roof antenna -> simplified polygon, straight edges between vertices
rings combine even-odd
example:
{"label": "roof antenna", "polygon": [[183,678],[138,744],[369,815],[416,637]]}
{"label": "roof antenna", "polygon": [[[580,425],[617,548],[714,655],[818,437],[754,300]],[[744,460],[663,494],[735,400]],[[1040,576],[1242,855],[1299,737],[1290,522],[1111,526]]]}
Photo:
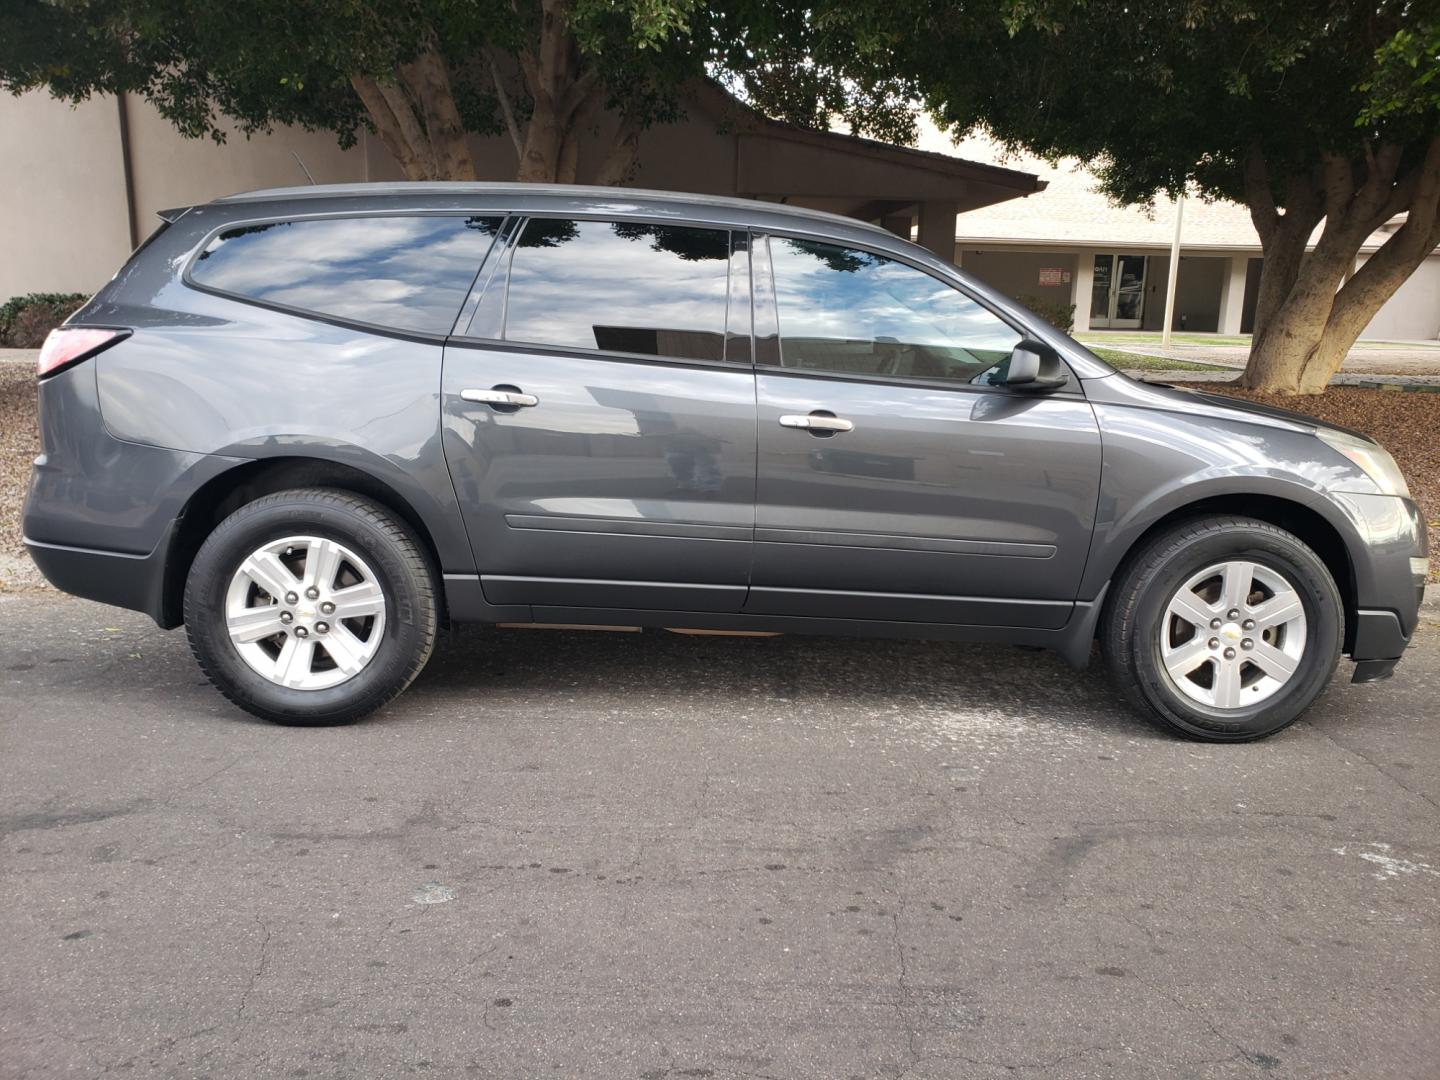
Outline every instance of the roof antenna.
{"label": "roof antenna", "polygon": [[301,157],[296,151],[292,150],[291,153],[297,163],[305,174],[309,182],[312,186],[316,186],[316,181]]}

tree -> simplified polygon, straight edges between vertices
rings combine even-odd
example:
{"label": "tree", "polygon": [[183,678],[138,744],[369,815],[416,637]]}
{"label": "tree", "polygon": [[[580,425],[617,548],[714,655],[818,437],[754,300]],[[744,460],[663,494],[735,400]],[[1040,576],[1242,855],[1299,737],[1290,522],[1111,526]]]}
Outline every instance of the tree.
{"label": "tree", "polygon": [[[683,116],[686,82],[713,72],[743,88],[789,68],[786,61],[805,55],[810,28],[803,6],[743,0],[712,4],[681,0],[247,0],[216,4],[182,0],[8,0],[0,20],[0,86],[16,93],[41,87],[74,102],[96,93],[130,92],[144,96],[184,134],[224,141],[228,118],[247,135],[283,122],[336,133],[343,146],[353,145],[361,128],[373,129],[409,179],[474,179],[478,173],[469,135],[508,135],[516,150],[519,180],[573,182],[579,179],[580,137],[609,112],[616,132],[609,156],[583,180],[621,184],[633,174],[642,130]],[[884,80],[854,89],[871,97],[852,105],[850,84],[834,71],[811,66],[811,82],[792,96],[816,112],[842,111],[862,130],[883,134],[892,117],[907,118],[908,110]]]}
{"label": "tree", "polygon": [[[815,13],[835,40],[847,40],[856,62],[917,81],[938,122],[961,133],[983,125],[1009,148],[1083,159],[1096,171],[1106,192],[1122,203],[1145,203],[1184,191],[1245,203],[1258,232],[1264,257],[1246,386],[1301,395],[1321,392],[1371,318],[1440,242],[1440,0],[994,0],[942,6],[918,0],[899,0],[880,9],[833,2]],[[1364,240],[1401,214],[1404,220],[1357,272],[1354,265]]]}

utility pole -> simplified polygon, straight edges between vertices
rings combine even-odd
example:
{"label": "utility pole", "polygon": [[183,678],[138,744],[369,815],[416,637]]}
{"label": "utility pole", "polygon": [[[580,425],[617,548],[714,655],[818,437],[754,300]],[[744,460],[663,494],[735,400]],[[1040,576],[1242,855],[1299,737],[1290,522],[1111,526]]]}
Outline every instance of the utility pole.
{"label": "utility pole", "polygon": [[1162,334],[1162,347],[1168,348],[1171,343],[1172,326],[1174,315],[1174,308],[1180,259],[1182,222],[1185,197],[1183,191],[1177,199],[1175,225],[1170,254],[1167,282],[1164,320]]}

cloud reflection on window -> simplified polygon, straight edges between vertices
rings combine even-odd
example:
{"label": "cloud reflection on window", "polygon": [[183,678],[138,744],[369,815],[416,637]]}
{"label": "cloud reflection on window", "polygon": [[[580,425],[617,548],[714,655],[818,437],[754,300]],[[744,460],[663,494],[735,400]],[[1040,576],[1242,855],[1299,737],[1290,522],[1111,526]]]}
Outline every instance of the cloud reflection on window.
{"label": "cloud reflection on window", "polygon": [[642,223],[532,219],[522,232],[511,266],[504,337],[511,341],[697,359],[723,360],[728,277],[729,240],[727,231]]}
{"label": "cloud reflection on window", "polygon": [[254,299],[357,321],[436,334],[448,333],[502,219],[450,216],[376,217],[371,216],[270,223],[225,230],[200,254],[191,274],[202,285]]}
{"label": "cloud reflection on window", "polygon": [[970,381],[1006,359],[1021,337],[1010,326],[945,282],[904,264],[870,253],[812,241],[771,238],[771,253],[779,316],[783,366],[844,373]]}

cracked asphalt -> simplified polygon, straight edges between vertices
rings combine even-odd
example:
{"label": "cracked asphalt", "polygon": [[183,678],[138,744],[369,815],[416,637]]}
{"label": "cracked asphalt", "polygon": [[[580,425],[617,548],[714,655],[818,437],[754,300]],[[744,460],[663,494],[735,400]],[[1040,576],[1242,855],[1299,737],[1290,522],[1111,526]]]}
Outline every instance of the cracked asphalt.
{"label": "cracked asphalt", "polygon": [[1394,681],[1358,688],[1339,678],[1307,720],[1261,745],[1211,747],[1172,740],[1143,726],[1112,699],[1097,671],[1075,676],[1051,656],[1014,649],[927,643],[468,630],[447,640],[423,678],[388,711],[349,729],[281,729],[238,714],[202,682],[180,634],[163,634],[139,616],[39,592],[0,594],[0,1069],[4,1077],[603,1077],[607,1078],[1436,1077],[1440,1056],[1440,620],[1435,609]]}

